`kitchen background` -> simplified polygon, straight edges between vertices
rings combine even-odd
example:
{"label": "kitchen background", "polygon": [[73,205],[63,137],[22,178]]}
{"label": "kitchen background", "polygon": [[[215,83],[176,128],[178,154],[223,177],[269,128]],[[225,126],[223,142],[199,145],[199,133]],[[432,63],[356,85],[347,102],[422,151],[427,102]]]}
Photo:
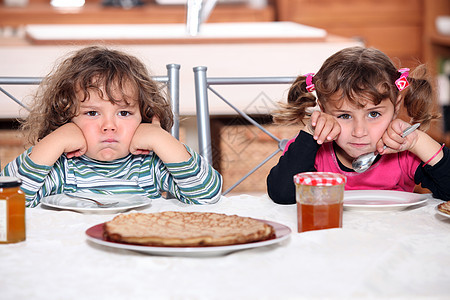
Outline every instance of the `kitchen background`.
{"label": "kitchen background", "polygon": [[[326,57],[344,47],[361,44],[375,47],[383,51],[403,67],[413,67],[419,63],[427,63],[439,87],[439,95],[436,101],[440,110],[448,113],[450,86],[449,82],[450,66],[450,27],[448,20],[450,13],[450,0],[263,0],[223,0],[217,2],[204,26],[214,23],[245,22],[249,24],[263,22],[292,22],[325,30],[327,35],[294,40],[266,38],[255,41],[226,37],[219,40],[179,38],[157,41],[147,37],[130,41],[105,41],[108,45],[115,44],[140,56],[147,62],[155,75],[164,74],[164,66],[168,63],[180,63],[182,68],[181,81],[182,93],[180,99],[180,139],[192,146],[197,147],[195,104],[192,67],[200,65],[208,66],[208,76],[295,76],[302,73],[315,72]],[[48,39],[44,40],[30,34],[34,25],[139,24],[186,24],[186,5],[181,0],[127,1],[102,1],[98,0],[72,1],[75,5],[85,3],[79,8],[55,7],[70,1],[30,0],[4,0],[0,5],[0,76],[44,76],[49,70],[50,63],[71,49],[98,41]],[[211,129],[214,165],[224,175],[224,189],[228,188],[278,147],[277,143],[240,117],[223,107],[210,97]],[[248,112],[279,138],[291,138],[298,132],[298,128],[289,128],[272,125],[269,115],[279,101],[284,99],[288,86],[273,90],[262,86],[229,91],[230,100],[237,96],[237,102]],[[0,95],[0,161],[2,167],[28,147],[21,134],[17,133],[17,120],[24,112],[4,95]],[[270,169],[278,160],[278,154],[232,191],[237,192],[260,193],[265,191],[265,179]],[[430,133],[436,140],[450,144],[448,118],[444,118],[431,126]],[[16,90],[19,95],[24,97],[31,92]],[[1,86],[5,89],[15,91],[15,87]]]}

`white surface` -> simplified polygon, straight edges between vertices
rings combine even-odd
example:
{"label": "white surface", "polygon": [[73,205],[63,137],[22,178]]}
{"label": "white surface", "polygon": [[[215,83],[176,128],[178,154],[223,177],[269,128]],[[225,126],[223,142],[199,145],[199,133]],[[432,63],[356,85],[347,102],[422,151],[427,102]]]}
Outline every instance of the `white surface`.
{"label": "white surface", "polygon": [[446,35],[450,35],[450,16],[438,16],[435,21],[436,23],[436,28],[439,34]]}
{"label": "white surface", "polygon": [[65,300],[94,299],[328,299],[448,299],[448,284],[450,280],[450,219],[436,213],[435,206],[442,201],[429,199],[426,205],[399,211],[344,211],[343,228],[296,233],[296,205],[276,205],[266,197],[243,196],[223,197],[220,203],[207,206],[190,206],[173,200],[155,199],[149,209],[138,210],[144,212],[155,212],[171,210],[184,211],[207,211],[247,216],[277,222],[290,227],[293,231],[290,238],[279,244],[235,252],[225,256],[204,258],[166,257],[143,254],[132,251],[101,246],[86,240],[85,230],[92,226],[110,220],[113,216],[49,210],[39,207],[27,210],[27,241],[20,243],[0,246],[0,273],[1,299]]}
{"label": "white surface", "polygon": [[198,247],[155,247],[151,246],[126,244],[108,241],[101,236],[97,236],[91,232],[87,232],[92,230],[95,232],[97,228],[102,228],[103,223],[101,223],[88,229],[86,233],[89,240],[95,243],[109,247],[136,251],[148,254],[170,256],[195,257],[206,257],[223,255],[242,250],[263,247],[279,243],[290,237],[291,229],[284,225],[274,222],[262,220],[265,222],[273,226],[275,230],[276,237],[272,239],[264,241],[243,244],[224,246]]}
{"label": "white surface", "polygon": [[232,23],[208,23],[202,24],[199,34],[194,37],[187,35],[186,24],[136,24],[104,25],[93,24],[73,25],[27,25],[25,29],[26,33],[35,40],[53,40],[57,41],[72,40],[121,40],[158,39],[168,40],[171,39],[211,39],[211,43],[216,39],[228,38],[237,39],[268,38],[282,39],[283,38],[322,38],[326,37],[326,31],[321,29],[290,22],[234,22]]}
{"label": "white surface", "polygon": [[[119,202],[118,204],[112,207],[104,208],[99,207],[92,201],[80,199],[75,199],[62,194],[48,196],[41,199],[41,203],[52,208],[70,210],[85,213],[90,213],[113,214],[126,211],[131,209],[140,208],[151,204],[151,199],[143,196],[127,194],[117,195],[101,195],[90,193],[89,194],[79,193],[81,197],[86,197],[91,198],[103,203]],[[77,196],[77,193],[71,195]]]}
{"label": "white surface", "polygon": [[450,78],[449,80],[450,72],[450,60],[447,60],[443,62],[446,66],[447,64],[448,71],[445,72],[447,73],[439,74],[437,76],[437,81],[438,93],[437,91],[438,97],[438,101],[439,105],[449,105],[450,103]]}
{"label": "white surface", "polygon": [[353,191],[344,191],[344,209],[364,209],[387,210],[402,210],[406,208],[424,203],[431,197],[429,194],[421,194],[387,190],[357,190]]}
{"label": "white surface", "polygon": [[[193,67],[204,66],[208,67],[207,76],[215,77],[295,76],[310,72],[316,72],[320,67],[325,59],[340,49],[361,44],[354,41],[336,41],[334,42],[285,43],[264,44],[260,43],[210,44],[139,45],[132,45],[110,46],[113,48],[125,51],[138,57],[145,63],[153,75],[167,75],[166,65],[173,63],[181,65],[180,74],[180,114],[185,115],[195,115],[196,111]],[[0,47],[0,76],[44,76],[51,71],[56,61],[82,46],[56,46],[8,46]],[[285,99],[290,85],[243,85],[241,86],[215,86],[215,90],[243,110],[249,113],[268,113],[275,108],[278,101]],[[6,96],[0,93],[0,118],[14,118],[22,116],[26,116],[27,112]],[[30,101],[36,86],[1,86],[6,90],[26,103]],[[231,108],[217,97],[209,92],[209,107],[211,114],[237,114]]]}

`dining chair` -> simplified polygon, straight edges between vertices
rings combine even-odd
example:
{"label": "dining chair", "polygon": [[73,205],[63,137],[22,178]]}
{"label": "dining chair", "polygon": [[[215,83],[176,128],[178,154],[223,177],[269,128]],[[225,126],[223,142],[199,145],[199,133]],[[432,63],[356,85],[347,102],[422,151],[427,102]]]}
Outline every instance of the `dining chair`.
{"label": "dining chair", "polygon": [[271,153],[261,162],[252,169],[224,192],[221,194],[225,195],[231,191],[273,157],[279,152],[284,150],[288,139],[280,139],[270,132],[245,112],[224,97],[211,86],[217,85],[258,85],[281,84],[292,84],[297,77],[284,77],[207,77],[207,67],[203,66],[198,66],[193,68],[194,74],[196,102],[199,152],[211,165],[213,161],[212,156],[211,131],[208,94],[208,90],[223,101],[242,117],[262,131],[272,139],[278,143],[278,147],[275,152]]}

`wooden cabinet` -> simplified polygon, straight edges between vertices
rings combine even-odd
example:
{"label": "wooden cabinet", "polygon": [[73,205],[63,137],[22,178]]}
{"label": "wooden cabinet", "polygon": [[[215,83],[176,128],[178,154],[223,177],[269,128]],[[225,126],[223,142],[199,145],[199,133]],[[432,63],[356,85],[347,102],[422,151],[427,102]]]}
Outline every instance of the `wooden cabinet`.
{"label": "wooden cabinet", "polygon": [[402,66],[414,67],[418,60],[422,60],[422,37],[423,3],[436,0],[380,0],[376,1],[372,0],[276,0],[277,19],[290,21],[325,29],[329,33],[345,37],[358,37],[368,46],[378,48],[392,58],[400,62]]}

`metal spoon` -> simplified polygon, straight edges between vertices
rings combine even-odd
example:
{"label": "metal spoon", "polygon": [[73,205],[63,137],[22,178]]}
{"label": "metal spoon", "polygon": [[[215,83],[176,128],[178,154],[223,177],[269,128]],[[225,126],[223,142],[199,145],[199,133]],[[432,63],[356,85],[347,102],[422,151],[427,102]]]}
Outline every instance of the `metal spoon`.
{"label": "metal spoon", "polygon": [[65,193],[65,195],[71,198],[91,201],[95,203],[99,208],[109,208],[117,205],[120,202],[110,202],[106,203],[100,202],[94,199],[82,196],[75,195],[71,194]]}
{"label": "metal spoon", "polygon": [[[375,151],[373,152],[372,152],[361,155],[352,161],[352,168],[358,173],[362,173],[366,171],[373,163],[379,152]],[[405,137],[417,129],[420,125],[420,123],[416,123],[403,131],[402,135],[403,139]],[[386,150],[386,145],[382,148]]]}

